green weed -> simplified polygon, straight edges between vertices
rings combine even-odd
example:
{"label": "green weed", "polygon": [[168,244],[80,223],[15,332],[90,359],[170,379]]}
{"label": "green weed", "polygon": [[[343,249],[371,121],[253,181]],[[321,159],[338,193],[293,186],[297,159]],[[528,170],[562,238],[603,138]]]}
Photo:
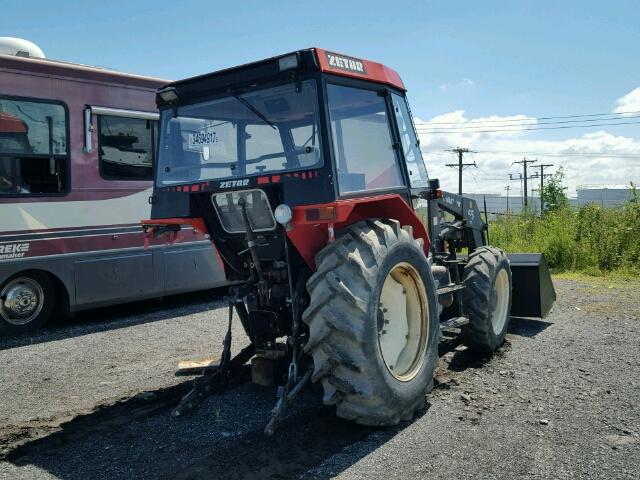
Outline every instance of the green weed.
{"label": "green weed", "polygon": [[508,252],[543,252],[553,272],[582,272],[593,276],[607,275],[613,272],[627,276],[640,276],[640,202],[633,200],[618,208],[603,208],[594,204],[585,205],[577,209],[566,207],[547,212],[541,218],[525,211],[521,214],[502,217],[490,223],[490,233],[491,243],[502,248]]}

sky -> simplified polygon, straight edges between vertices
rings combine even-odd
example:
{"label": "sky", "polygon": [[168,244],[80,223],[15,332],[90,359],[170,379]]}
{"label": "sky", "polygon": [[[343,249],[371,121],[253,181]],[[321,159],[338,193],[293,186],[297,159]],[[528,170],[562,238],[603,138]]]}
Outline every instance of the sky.
{"label": "sky", "polygon": [[[570,196],[580,184],[628,185],[630,181],[640,182],[640,1],[546,1],[402,1],[256,1],[230,2],[195,0],[171,1],[28,1],[3,0],[0,36],[24,37],[38,44],[50,58],[100,66],[173,80],[216,70],[307,47],[315,46],[383,63],[400,72],[407,89],[430,176],[440,178],[443,189],[456,190],[458,172],[444,165],[455,160],[450,148],[466,147],[474,151],[464,159],[478,165],[464,171],[465,191],[503,193],[507,184],[519,190],[519,182],[509,182],[508,174],[522,172],[513,162],[526,156],[554,166],[548,172],[563,166]],[[613,114],[608,116],[556,118],[591,114]]]}

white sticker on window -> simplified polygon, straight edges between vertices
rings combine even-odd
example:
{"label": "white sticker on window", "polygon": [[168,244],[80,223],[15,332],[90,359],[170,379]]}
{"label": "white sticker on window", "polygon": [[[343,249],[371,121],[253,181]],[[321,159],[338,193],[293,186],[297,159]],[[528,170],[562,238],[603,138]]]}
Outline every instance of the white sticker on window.
{"label": "white sticker on window", "polygon": [[196,150],[200,150],[203,145],[211,146],[219,143],[219,138],[215,131],[202,130],[197,132],[189,134],[188,139],[188,143],[189,149]]}
{"label": "white sticker on window", "polygon": [[187,148],[188,150],[200,153],[204,161],[208,161],[212,154],[226,154],[226,146],[221,139],[214,127],[207,126],[193,133],[189,133],[187,138],[188,144]]}

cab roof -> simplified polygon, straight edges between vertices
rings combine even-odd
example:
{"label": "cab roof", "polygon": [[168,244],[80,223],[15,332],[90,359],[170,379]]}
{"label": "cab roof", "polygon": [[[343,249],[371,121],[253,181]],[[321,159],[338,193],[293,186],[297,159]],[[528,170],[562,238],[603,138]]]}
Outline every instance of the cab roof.
{"label": "cab roof", "polygon": [[[351,56],[337,53],[319,48],[311,48],[288,53],[282,55],[181,80],[164,85],[160,90],[173,88],[177,91],[178,95],[188,101],[189,98],[204,96],[216,91],[221,91],[245,87],[287,75],[291,76],[293,72],[307,73],[316,71],[369,81],[392,87],[404,91],[405,87],[398,73],[394,70],[380,63]],[[158,97],[158,105],[164,105],[162,99]]]}

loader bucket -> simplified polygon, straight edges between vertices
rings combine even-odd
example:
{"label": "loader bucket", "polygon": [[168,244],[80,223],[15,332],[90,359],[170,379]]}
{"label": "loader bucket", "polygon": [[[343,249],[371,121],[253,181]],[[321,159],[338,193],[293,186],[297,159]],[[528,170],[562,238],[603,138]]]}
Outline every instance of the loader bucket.
{"label": "loader bucket", "polygon": [[512,281],[513,287],[512,298],[511,315],[519,317],[531,317],[544,318],[549,312],[556,299],[556,295],[547,263],[543,254],[539,253],[514,253],[508,255],[512,273]]}

